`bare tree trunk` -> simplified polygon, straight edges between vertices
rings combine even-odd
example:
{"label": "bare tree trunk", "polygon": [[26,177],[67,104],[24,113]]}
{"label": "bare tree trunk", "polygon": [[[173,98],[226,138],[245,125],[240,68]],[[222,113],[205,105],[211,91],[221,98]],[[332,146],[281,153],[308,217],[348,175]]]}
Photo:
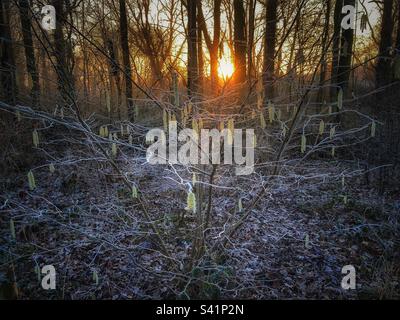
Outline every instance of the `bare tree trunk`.
{"label": "bare tree trunk", "polygon": [[37,68],[32,36],[31,19],[29,13],[29,0],[19,0],[19,9],[22,31],[25,54],[27,69],[32,81],[31,95],[32,101],[32,106],[39,106],[40,89],[39,76]]}
{"label": "bare tree trunk", "polygon": [[191,98],[197,93],[198,69],[197,38],[197,21],[196,4],[196,0],[188,0],[188,40],[187,38],[188,44],[188,94]]}
{"label": "bare tree trunk", "polygon": [[[353,51],[354,31],[353,27],[342,31],[341,43],[339,63],[338,72],[338,84],[343,91],[345,96],[348,96],[349,92],[348,92],[351,67]],[[355,6],[355,0],[344,0],[344,5],[348,5]]]}
{"label": "bare tree trunk", "polygon": [[197,1],[198,10],[199,14],[199,27],[202,30],[205,40],[210,56],[210,68],[211,88],[212,92],[216,93],[218,86],[218,58],[219,48],[221,29],[221,4],[222,0],[214,0],[213,17],[214,15],[214,22],[213,41],[207,31],[207,27],[203,13],[201,1]]}
{"label": "bare tree trunk", "polygon": [[134,107],[132,99],[133,97],[132,93],[131,70],[129,49],[128,36],[128,25],[127,20],[126,5],[125,0],[119,0],[120,16],[120,38],[122,51],[123,65],[124,69],[126,105],[128,110],[128,116],[129,120],[133,122],[135,119],[135,114]]}
{"label": "bare tree trunk", "polygon": [[326,79],[327,67],[327,57],[328,45],[327,41],[328,41],[330,21],[331,4],[331,0],[325,0],[325,16],[324,31],[321,48],[322,52],[321,67],[319,85],[321,87],[318,92],[318,94],[317,101],[321,103],[322,103],[324,98],[325,98],[325,91],[322,87]]}
{"label": "bare tree trunk", "polygon": [[242,0],[234,0],[234,62],[236,70],[234,76],[234,83],[241,83],[245,82],[246,76],[246,34],[245,17],[245,13]]}
{"label": "bare tree trunk", "polygon": [[267,100],[272,100],[274,97],[274,88],[275,62],[276,32],[277,34],[277,12],[278,0],[267,0],[266,13],[266,24],[264,52],[263,79],[265,98]]}
{"label": "bare tree trunk", "polygon": [[248,83],[249,88],[253,87],[252,86],[253,66],[253,59],[254,41],[255,19],[255,10],[257,1],[251,0],[249,2],[249,7],[248,28],[248,59],[247,63]]}
{"label": "bare tree trunk", "polygon": [[14,51],[13,52],[11,33],[9,22],[10,13],[9,0],[3,0],[0,4],[0,81],[2,92],[2,98],[6,103],[11,104],[16,104],[17,91],[17,87],[15,74],[15,70]]}
{"label": "bare tree trunk", "polygon": [[203,91],[204,81],[204,61],[203,44],[203,40],[202,33],[198,28],[197,32],[198,40],[197,44],[198,46],[197,52],[198,56],[198,89],[199,95],[202,95]]}
{"label": "bare tree trunk", "polygon": [[67,65],[67,45],[64,36],[63,27],[65,23],[64,19],[66,18],[66,11],[64,7],[64,1],[60,0],[53,0],[53,5],[56,11],[56,28],[54,32],[54,53],[56,61],[56,70],[58,81],[58,90],[61,96],[62,104],[68,105],[74,102],[75,97],[74,80],[71,68],[72,67]]}
{"label": "bare tree trunk", "polygon": [[332,87],[331,92],[331,100],[335,102],[337,95],[337,90],[336,86],[338,82],[338,76],[339,58],[340,50],[341,28],[341,12],[343,5],[343,0],[336,0],[335,4],[334,15],[334,33],[333,37],[332,56],[332,66],[331,83]]}
{"label": "bare tree trunk", "polygon": [[393,18],[392,14],[393,10],[393,0],[384,0],[383,11],[382,24],[381,28],[379,50],[379,56],[376,68],[376,84],[378,88],[387,85],[391,80],[391,62],[390,49],[392,45],[393,23]]}

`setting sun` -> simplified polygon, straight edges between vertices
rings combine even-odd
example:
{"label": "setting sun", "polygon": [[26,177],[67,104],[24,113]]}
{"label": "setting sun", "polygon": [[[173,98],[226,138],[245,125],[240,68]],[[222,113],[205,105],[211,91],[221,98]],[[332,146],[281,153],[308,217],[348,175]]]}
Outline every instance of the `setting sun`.
{"label": "setting sun", "polygon": [[232,76],[234,72],[234,66],[232,62],[227,58],[225,57],[219,60],[218,69],[218,73],[221,78],[225,80],[226,80]]}

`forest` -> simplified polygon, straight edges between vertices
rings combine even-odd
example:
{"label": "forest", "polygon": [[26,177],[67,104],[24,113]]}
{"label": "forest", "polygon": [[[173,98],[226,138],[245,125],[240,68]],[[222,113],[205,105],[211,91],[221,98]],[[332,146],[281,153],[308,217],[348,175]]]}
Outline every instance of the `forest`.
{"label": "forest", "polygon": [[0,299],[13,300],[219,300],[224,299],[257,300],[319,299],[328,300],[400,299],[400,0],[0,0]]}

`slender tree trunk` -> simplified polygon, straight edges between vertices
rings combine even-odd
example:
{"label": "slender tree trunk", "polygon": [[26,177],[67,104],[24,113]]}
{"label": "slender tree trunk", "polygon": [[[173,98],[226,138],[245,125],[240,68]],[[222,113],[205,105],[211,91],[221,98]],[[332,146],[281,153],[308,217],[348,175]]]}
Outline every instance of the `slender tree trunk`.
{"label": "slender tree trunk", "polygon": [[331,83],[332,87],[331,92],[331,101],[335,101],[337,97],[337,88],[336,88],[338,81],[338,74],[339,60],[340,50],[341,28],[341,12],[343,5],[343,0],[336,0],[335,4],[334,15],[334,32],[333,37],[332,56],[332,60]]}
{"label": "slender tree trunk", "polygon": [[199,28],[201,29],[204,36],[209,53],[210,57],[210,69],[211,87],[211,91],[216,94],[218,87],[218,58],[219,48],[221,29],[221,6],[222,0],[214,0],[213,17],[214,15],[214,28],[213,37],[212,41],[208,32],[207,27],[203,13],[201,1],[197,1],[198,12],[199,22]]}
{"label": "slender tree trunk", "polygon": [[[342,31],[341,44],[339,63],[338,72],[338,84],[343,91],[345,96],[348,96],[349,92],[348,93],[350,75],[351,71],[351,67],[353,51],[354,31],[353,27]],[[344,5],[348,5],[355,6],[355,0],[344,0]],[[344,17],[342,14],[342,18]]]}
{"label": "slender tree trunk", "polygon": [[2,92],[2,100],[9,104],[15,105],[17,101],[16,97],[18,92],[17,88],[15,72],[15,68],[14,51],[13,52],[11,33],[9,22],[10,12],[10,6],[9,0],[3,0],[0,4],[0,81]]}
{"label": "slender tree trunk", "polygon": [[212,92],[216,93],[218,86],[219,81],[218,74],[218,60],[219,46],[221,30],[221,0],[214,0],[214,31],[212,49],[210,53],[211,75],[211,82]]}
{"label": "slender tree trunk", "polygon": [[132,76],[131,71],[130,59],[128,37],[128,27],[127,18],[126,5],[125,0],[119,0],[120,16],[120,38],[122,51],[123,65],[124,66],[125,90],[126,105],[128,110],[128,117],[130,121],[134,122],[135,118],[135,114],[134,107],[132,99],[133,97],[131,77]]}
{"label": "slender tree trunk", "polygon": [[252,86],[253,66],[254,66],[253,61],[254,41],[255,19],[255,12],[256,4],[257,2],[253,0],[249,0],[249,7],[248,28],[248,59],[247,63],[248,83],[249,88],[253,87]]}
{"label": "slender tree trunk", "polygon": [[384,0],[383,12],[382,23],[380,37],[379,56],[376,68],[376,84],[378,88],[387,85],[391,80],[391,62],[390,49],[392,45],[393,23],[393,18],[392,14],[393,10],[393,0]]}
{"label": "slender tree trunk", "polygon": [[22,30],[22,34],[24,46],[26,62],[27,70],[31,78],[32,84],[31,90],[32,106],[39,106],[40,89],[39,76],[37,68],[32,36],[31,19],[29,13],[29,0],[19,0],[19,10]]}
{"label": "slender tree trunk", "polygon": [[191,98],[196,94],[198,89],[197,85],[198,77],[198,70],[197,37],[197,21],[196,4],[196,0],[188,0],[188,61],[188,93]]}
{"label": "slender tree trunk", "polygon": [[198,39],[197,45],[198,45],[197,55],[198,53],[198,89],[199,95],[202,95],[203,91],[204,81],[204,62],[203,43],[203,39],[201,29],[200,31],[198,27],[197,33]]}
{"label": "slender tree trunk", "polygon": [[275,62],[277,24],[277,12],[278,0],[267,0],[266,13],[266,27],[264,43],[264,59],[263,72],[264,96],[266,100],[272,100],[274,97],[274,88]]}
{"label": "slender tree trunk", "polygon": [[64,7],[64,0],[53,0],[53,5],[56,11],[56,28],[54,32],[54,54],[56,61],[56,70],[58,82],[58,90],[60,94],[61,98],[61,104],[67,106],[74,102],[75,98],[74,80],[71,68],[72,67],[67,65],[67,45],[64,36],[63,27],[65,23],[64,20],[66,15],[66,11]]}
{"label": "slender tree trunk", "polygon": [[329,33],[331,5],[331,0],[325,0],[325,16],[324,31],[321,48],[322,52],[322,60],[319,85],[321,88],[319,89],[318,94],[317,101],[322,104],[324,97],[325,99],[325,91],[322,87],[323,86],[326,79],[327,67],[326,57],[327,57],[328,46],[327,41],[328,41]]}
{"label": "slender tree trunk", "polygon": [[234,82],[239,84],[245,82],[246,78],[246,35],[245,16],[245,12],[242,0],[234,0],[234,62],[236,70],[234,76]]}

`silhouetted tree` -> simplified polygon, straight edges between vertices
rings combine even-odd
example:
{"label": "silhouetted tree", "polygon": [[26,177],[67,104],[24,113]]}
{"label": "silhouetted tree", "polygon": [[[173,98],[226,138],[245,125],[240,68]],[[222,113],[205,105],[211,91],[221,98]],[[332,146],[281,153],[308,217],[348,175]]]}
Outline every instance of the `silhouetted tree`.
{"label": "silhouetted tree", "polygon": [[385,0],[383,3],[383,12],[381,30],[380,34],[379,55],[376,68],[376,83],[377,87],[381,87],[387,85],[391,80],[391,54],[393,27],[393,18],[392,14],[393,10],[393,0]]}
{"label": "silhouetted tree", "polygon": [[132,93],[131,70],[129,50],[128,33],[128,26],[125,0],[119,0],[120,22],[120,38],[122,51],[123,65],[124,69],[125,87],[126,107],[127,105],[129,120],[133,122],[135,117],[134,107],[132,99]]}
{"label": "silhouetted tree", "polygon": [[14,51],[13,50],[11,33],[9,21],[10,13],[10,4],[9,0],[3,0],[0,4],[0,80],[2,91],[2,99],[7,103],[12,104],[16,104],[17,90],[15,71]]}
{"label": "silhouetted tree", "polygon": [[247,52],[246,43],[246,33],[245,16],[245,12],[242,0],[234,0],[234,60],[235,68],[234,81],[237,83],[241,83],[245,82],[246,76],[246,50]]}
{"label": "silhouetted tree", "polygon": [[18,4],[20,16],[21,24],[25,55],[27,70],[31,78],[32,82],[31,94],[33,107],[39,104],[40,89],[39,76],[37,68],[32,36],[31,22],[31,18],[29,12],[29,0],[19,0]]}
{"label": "silhouetted tree", "polygon": [[197,48],[198,50],[197,43],[197,19],[196,0],[188,0],[187,7],[188,5],[188,67],[188,90],[189,96],[193,96],[197,92],[198,70],[198,59]]}
{"label": "silhouetted tree", "polygon": [[276,42],[277,32],[277,14],[278,0],[267,0],[266,11],[266,28],[264,40],[264,52],[263,75],[263,80],[265,96],[264,96],[266,100],[272,100],[274,97],[274,88],[273,81],[274,83],[275,65]]}

